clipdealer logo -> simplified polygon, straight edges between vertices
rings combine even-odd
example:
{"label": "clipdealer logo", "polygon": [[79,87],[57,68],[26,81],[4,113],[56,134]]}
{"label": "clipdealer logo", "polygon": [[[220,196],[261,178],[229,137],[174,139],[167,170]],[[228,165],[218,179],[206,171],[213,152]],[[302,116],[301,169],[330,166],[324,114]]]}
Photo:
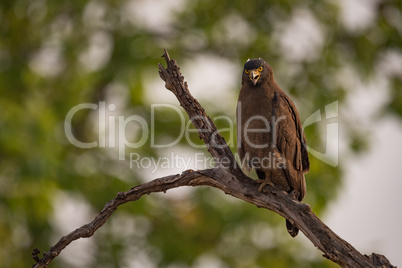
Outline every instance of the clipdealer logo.
{"label": "clipdealer logo", "polygon": [[[122,115],[106,115],[116,110],[116,105],[112,104],[106,105],[106,102],[99,102],[98,104],[90,103],[79,104],[73,107],[67,114],[64,123],[64,129],[68,141],[76,147],[88,149],[97,147],[102,148],[117,148],[119,160],[126,160],[126,148],[139,148],[145,145],[149,138],[151,148],[169,148],[179,143],[184,138],[191,147],[196,148],[206,148],[206,144],[197,144],[192,141],[190,137],[191,133],[198,133],[197,129],[191,128],[192,124],[191,119],[186,122],[184,113],[176,106],[169,104],[151,104],[150,122],[139,115],[133,115],[126,117]],[[178,114],[180,122],[180,127],[179,134],[174,140],[167,143],[157,144],[155,134],[155,127],[156,109],[170,109]],[[98,125],[98,141],[86,142],[79,141],[73,134],[72,123],[74,116],[81,111],[87,109],[97,111]],[[217,116],[212,120],[224,120],[229,123],[229,128],[225,128],[219,129],[219,132],[229,131],[231,136],[228,142],[232,146],[234,139],[233,132],[234,124],[231,118],[227,116]],[[126,130],[129,124],[140,130],[135,142],[129,141],[126,136]]]}
{"label": "clipdealer logo", "polygon": [[[110,114],[116,111],[116,105],[103,102],[97,104],[93,103],[84,103],[74,106],[67,114],[64,123],[65,134],[69,142],[77,147],[86,149],[99,147],[100,148],[114,148],[118,150],[118,160],[126,160],[126,149],[129,148],[135,149],[144,146],[149,140],[151,148],[159,149],[172,147],[177,144],[184,138],[187,144],[194,148],[206,148],[206,144],[197,144],[192,141],[190,137],[191,133],[198,133],[197,129],[191,128],[192,124],[191,120],[186,121],[186,117],[183,112],[179,107],[169,104],[151,104],[150,121],[137,114],[127,116]],[[308,151],[314,156],[324,162],[332,166],[338,166],[339,143],[338,100],[316,111],[305,120],[303,124],[304,128],[319,122],[325,126],[324,151],[316,150],[308,146]],[[174,140],[167,143],[156,143],[155,131],[156,113],[157,109],[169,109],[174,112],[179,116],[180,124],[179,134]],[[96,112],[98,121],[97,140],[90,142],[84,142],[77,139],[73,134],[72,123],[75,115],[81,111],[87,109],[92,110]],[[189,166],[190,160],[181,159],[180,156],[166,157],[163,159],[146,159],[141,161],[142,157],[137,153],[130,153],[130,167],[151,168],[169,168],[168,163],[179,168]],[[234,120],[227,116],[222,115],[212,118],[214,122],[221,120],[225,121],[226,128],[217,129],[220,133],[225,132],[229,133],[229,138],[227,142],[229,146],[234,146],[236,129]],[[128,126],[135,127],[137,131],[136,141],[129,141],[126,136]],[[201,161],[207,162],[210,167],[214,160],[201,158],[195,154],[193,160],[198,163]],[[246,130],[251,133],[257,131],[253,129]],[[267,123],[267,129],[261,130],[266,132],[270,130]],[[254,120],[262,120],[258,116]],[[307,136],[307,146],[309,144]],[[176,163],[185,163],[180,165]]]}

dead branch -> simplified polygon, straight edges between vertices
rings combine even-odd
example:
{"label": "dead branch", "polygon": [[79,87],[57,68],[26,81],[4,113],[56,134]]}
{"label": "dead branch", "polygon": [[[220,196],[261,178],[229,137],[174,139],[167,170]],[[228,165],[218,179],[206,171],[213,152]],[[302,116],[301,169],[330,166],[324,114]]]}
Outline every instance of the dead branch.
{"label": "dead branch", "polygon": [[316,247],[323,252],[323,256],[343,267],[393,267],[385,256],[373,253],[369,256],[363,255],[347,242],[338,236],[313,213],[309,205],[298,201],[289,194],[271,187],[264,187],[265,193],[258,192],[259,184],[255,183],[252,179],[244,175],[236,162],[232,152],[212,121],[198,102],[190,93],[178,66],[175,60],[171,60],[165,49],[164,57],[167,63],[166,69],[159,63],[159,70],[160,76],[166,83],[166,88],[173,92],[199,132],[199,136],[205,143],[209,151],[216,161],[216,168],[197,171],[188,170],[183,173],[156,179],[150,182],[139,185],[126,192],[119,192],[116,197],[107,203],[103,209],[92,222],[86,224],[60,239],[49,251],[45,252],[42,258],[38,256],[39,250],[35,249],[32,254],[36,262],[33,268],[47,267],[60,253],[66,247],[73,241],[78,239],[92,236],[111,216],[118,206],[133,201],[140,199],[143,195],[158,192],[165,192],[170,189],[186,186],[198,186],[205,185],[217,188],[230,195],[260,207],[273,211],[286,218],[293,224],[295,224]]}

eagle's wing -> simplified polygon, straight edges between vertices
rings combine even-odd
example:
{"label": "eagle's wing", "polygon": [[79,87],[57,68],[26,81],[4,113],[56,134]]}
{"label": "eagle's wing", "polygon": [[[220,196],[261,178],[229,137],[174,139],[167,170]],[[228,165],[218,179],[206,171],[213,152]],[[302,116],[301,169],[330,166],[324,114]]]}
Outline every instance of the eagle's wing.
{"label": "eagle's wing", "polygon": [[285,93],[276,91],[273,100],[273,114],[275,117],[275,138],[276,146],[278,150],[286,160],[287,165],[286,168],[286,173],[291,187],[300,193],[300,201],[304,196],[306,191],[305,186],[304,173],[307,173],[310,165],[306,145],[306,141],[304,133],[297,109],[292,101]]}
{"label": "eagle's wing", "polygon": [[250,174],[252,169],[252,168],[248,160],[249,159],[245,159],[246,154],[244,149],[243,142],[242,126],[240,124],[241,120],[239,118],[239,109],[236,109],[237,129],[237,151],[240,163],[242,169],[246,174]]}

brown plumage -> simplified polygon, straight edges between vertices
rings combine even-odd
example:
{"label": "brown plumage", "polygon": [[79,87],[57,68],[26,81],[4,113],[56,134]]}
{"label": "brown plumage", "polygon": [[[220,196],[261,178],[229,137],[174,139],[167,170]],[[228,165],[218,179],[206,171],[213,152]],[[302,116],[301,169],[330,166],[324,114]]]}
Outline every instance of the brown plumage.
{"label": "brown plumage", "polygon": [[[259,178],[258,182],[262,183],[259,189],[260,192],[266,184],[270,185],[288,192],[294,191],[296,198],[301,201],[305,197],[306,189],[304,174],[309,171],[309,160],[306,145],[306,141],[302,126],[297,109],[290,98],[285,94],[275,81],[271,66],[260,58],[247,61],[244,67],[242,78],[242,86],[239,97],[237,111],[238,153],[244,170],[248,172],[254,167]],[[293,238],[298,234],[298,229],[286,220],[287,230]]]}

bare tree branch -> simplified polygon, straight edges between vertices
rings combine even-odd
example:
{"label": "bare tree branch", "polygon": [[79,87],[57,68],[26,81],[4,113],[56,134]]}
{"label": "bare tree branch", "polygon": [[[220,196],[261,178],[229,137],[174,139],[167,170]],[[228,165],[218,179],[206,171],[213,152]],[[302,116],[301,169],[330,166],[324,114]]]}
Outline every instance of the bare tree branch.
{"label": "bare tree branch", "polygon": [[206,115],[205,111],[198,102],[190,93],[178,66],[175,60],[171,60],[165,49],[164,57],[167,63],[166,69],[159,63],[160,76],[166,83],[166,88],[173,92],[199,132],[199,136],[205,143],[209,151],[216,161],[216,168],[197,171],[189,170],[182,173],[157,179],[147,183],[137,186],[126,192],[121,192],[112,200],[107,203],[102,211],[96,216],[94,220],[63,237],[40,259],[38,255],[40,251],[36,248],[32,254],[37,263],[33,267],[46,267],[66,247],[73,241],[82,238],[92,236],[110,217],[117,207],[128,202],[140,199],[143,195],[158,192],[165,192],[170,189],[186,186],[198,186],[205,185],[217,188],[234,197],[275,212],[288,219],[291,223],[296,225],[315,246],[325,254],[323,256],[338,264],[342,267],[393,267],[385,257],[374,253],[369,256],[363,255],[347,242],[338,236],[313,213],[309,205],[298,201],[290,194],[271,187],[264,187],[265,193],[258,192],[258,184],[243,174],[236,161],[228,145],[218,131],[212,120]]}

